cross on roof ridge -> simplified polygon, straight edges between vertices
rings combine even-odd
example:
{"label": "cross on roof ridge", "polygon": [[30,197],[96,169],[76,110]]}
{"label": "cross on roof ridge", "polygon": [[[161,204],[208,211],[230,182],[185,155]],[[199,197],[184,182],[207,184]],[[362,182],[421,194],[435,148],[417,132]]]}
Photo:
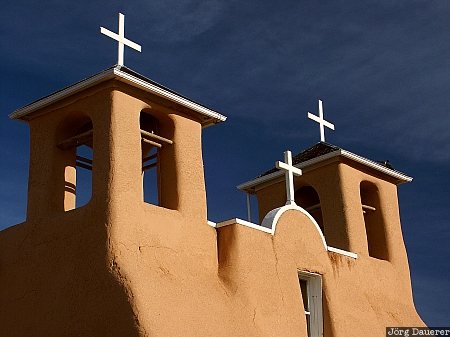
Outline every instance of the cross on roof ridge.
{"label": "cross on roof ridge", "polygon": [[123,67],[124,63],[124,47],[125,45],[140,52],[141,52],[141,46],[138,44],[126,38],[125,39],[124,14],[119,13],[119,28],[118,26],[119,33],[117,34],[103,27],[100,27],[100,32],[105,35],[117,41],[118,41],[118,59],[117,64]]}
{"label": "cross on roof ridge", "polygon": [[320,131],[321,139],[322,142],[325,142],[325,134],[324,125],[332,130],[335,130],[335,125],[327,121],[323,118],[323,104],[322,100],[319,99],[319,116],[317,116],[309,112],[308,113],[308,118],[313,120],[319,123],[320,127]]}

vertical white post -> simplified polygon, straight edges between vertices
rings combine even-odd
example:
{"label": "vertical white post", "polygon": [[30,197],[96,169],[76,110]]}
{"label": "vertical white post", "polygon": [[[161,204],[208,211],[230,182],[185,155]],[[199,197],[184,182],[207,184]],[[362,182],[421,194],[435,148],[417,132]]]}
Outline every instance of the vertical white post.
{"label": "vertical white post", "polygon": [[123,66],[124,62],[124,45],[123,40],[125,36],[124,29],[124,15],[121,13],[119,13],[119,30],[118,34],[120,39],[119,38],[118,49],[118,65]]}
{"label": "vertical white post", "polygon": [[[285,179],[287,195],[287,204],[292,205],[290,204],[295,204],[294,195],[294,180],[293,171],[290,169],[286,171],[286,179]],[[292,156],[290,151],[285,151],[284,155],[285,163],[290,167],[292,167]]]}
{"label": "vertical white post", "polygon": [[251,222],[251,204],[250,195],[249,193],[245,194],[247,195],[247,217],[249,222]]}
{"label": "vertical white post", "polygon": [[[323,121],[324,120],[323,115],[323,104],[322,100],[319,100],[319,119]],[[324,124],[322,123],[320,123],[320,131],[321,141],[324,142],[325,142],[325,135]]]}

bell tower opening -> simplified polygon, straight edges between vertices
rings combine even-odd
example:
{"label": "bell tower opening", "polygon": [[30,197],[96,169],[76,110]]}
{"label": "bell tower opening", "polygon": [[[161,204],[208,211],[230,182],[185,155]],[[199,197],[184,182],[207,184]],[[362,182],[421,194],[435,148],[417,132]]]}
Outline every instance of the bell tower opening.
{"label": "bell tower opening", "polygon": [[[142,169],[143,195],[144,202],[164,207],[169,206],[163,201],[162,194],[162,187],[163,183],[162,174],[164,174],[164,168],[167,166],[170,156],[173,160],[173,155],[169,155],[167,147],[173,146],[173,141],[169,139],[170,135],[164,127],[164,123],[161,123],[156,117],[145,111],[141,111],[140,116],[141,149]],[[167,186],[165,188],[171,188]]]}
{"label": "bell tower opening", "polygon": [[380,206],[380,202],[379,191],[376,185],[367,181],[363,181],[360,185],[360,190],[361,204],[364,220],[366,232],[369,256],[379,259],[388,260],[389,256],[387,246],[386,228]]}
{"label": "bell tower opening", "polygon": [[141,141],[142,163],[143,196],[145,202],[157,205],[160,205],[160,182],[159,178],[160,174],[160,165],[159,150],[162,146],[162,144],[156,141],[156,137],[159,133],[159,126],[158,120],[149,114],[141,111],[140,118]]}
{"label": "bell tower opening", "polygon": [[76,193],[75,208],[77,208],[87,204],[90,200],[92,195],[92,180],[93,148],[87,145],[82,145],[77,147],[76,158],[76,167],[77,171],[76,176]]}
{"label": "bell tower opening", "polygon": [[92,179],[93,157],[93,127],[92,122],[89,117],[84,116],[75,120],[69,119],[60,130],[61,133],[59,138],[62,139],[56,146],[61,150],[61,157],[63,161],[64,171],[64,210],[66,211],[77,208],[88,204],[92,196]]}
{"label": "bell tower opening", "polygon": [[316,221],[323,232],[324,232],[323,218],[321,205],[319,196],[315,189],[311,186],[304,186],[300,188],[295,192],[295,200],[296,204],[303,208],[311,214]]}

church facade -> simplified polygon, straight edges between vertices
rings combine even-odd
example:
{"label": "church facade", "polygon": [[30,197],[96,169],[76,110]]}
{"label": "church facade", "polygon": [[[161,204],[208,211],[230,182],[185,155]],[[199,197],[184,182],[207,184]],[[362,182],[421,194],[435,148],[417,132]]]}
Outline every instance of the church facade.
{"label": "church facade", "polygon": [[[0,232],[0,332],[4,337],[99,336],[208,336],[339,337],[360,336],[383,337],[388,326],[424,326],[414,307],[408,261],[401,230],[396,185],[410,181],[409,177],[386,164],[374,162],[330,144],[321,142],[293,157],[293,165],[304,172],[292,181],[294,201],[286,204],[286,179],[283,172],[273,169],[238,187],[258,199],[258,223],[237,219],[215,223],[208,221],[201,143],[202,128],[226,121],[226,117],[122,66],[116,66],[15,111],[10,117],[28,123],[30,130],[30,160],[27,215],[25,222]],[[89,171],[91,187],[89,202],[79,205],[79,176]]]}

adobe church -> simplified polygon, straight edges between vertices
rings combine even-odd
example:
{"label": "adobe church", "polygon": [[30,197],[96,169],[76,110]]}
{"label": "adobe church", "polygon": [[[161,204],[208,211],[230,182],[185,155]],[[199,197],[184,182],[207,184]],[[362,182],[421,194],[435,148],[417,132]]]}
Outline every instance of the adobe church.
{"label": "adobe church", "polygon": [[[425,326],[414,307],[408,262],[399,215],[397,185],[413,180],[385,163],[375,162],[323,141],[293,156],[289,153],[270,170],[237,187],[258,200],[259,219],[253,222],[237,218],[217,223],[208,221],[202,154],[202,129],[225,121],[226,117],[123,66],[123,46],[132,42],[119,35],[119,61],[117,65],[19,109],[9,115],[13,119],[26,122],[30,129],[30,162],[26,221],[0,232],[0,337],[106,337],[143,336],[348,337],[358,336],[383,337],[390,326]],[[90,200],[84,204],[79,203],[79,178],[87,172],[90,176]],[[320,109],[321,128],[327,125]]]}

